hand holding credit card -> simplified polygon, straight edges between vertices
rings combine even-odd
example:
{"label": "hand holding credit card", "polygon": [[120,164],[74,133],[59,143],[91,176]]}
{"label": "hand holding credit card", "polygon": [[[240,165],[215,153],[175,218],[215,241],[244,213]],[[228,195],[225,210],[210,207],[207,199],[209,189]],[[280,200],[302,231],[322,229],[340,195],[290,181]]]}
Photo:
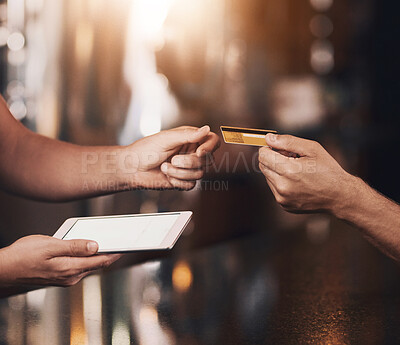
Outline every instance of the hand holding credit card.
{"label": "hand holding credit card", "polygon": [[[226,126],[222,126],[220,127],[225,143],[232,144],[246,145],[255,146],[267,146],[265,138],[268,133],[277,134],[277,131],[273,130],[256,129]],[[295,153],[278,150],[271,149],[280,153],[288,157],[294,157],[298,159],[299,155]]]}

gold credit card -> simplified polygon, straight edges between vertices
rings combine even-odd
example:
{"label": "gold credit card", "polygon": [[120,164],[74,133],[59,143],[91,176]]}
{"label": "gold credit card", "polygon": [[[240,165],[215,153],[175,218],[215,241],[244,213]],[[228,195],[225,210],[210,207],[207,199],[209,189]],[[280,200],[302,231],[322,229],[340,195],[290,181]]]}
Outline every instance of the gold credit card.
{"label": "gold credit card", "polygon": [[266,134],[271,133],[277,133],[276,131],[272,130],[255,129],[224,126],[220,126],[221,130],[225,143],[246,145],[259,146],[267,146],[265,138]]}

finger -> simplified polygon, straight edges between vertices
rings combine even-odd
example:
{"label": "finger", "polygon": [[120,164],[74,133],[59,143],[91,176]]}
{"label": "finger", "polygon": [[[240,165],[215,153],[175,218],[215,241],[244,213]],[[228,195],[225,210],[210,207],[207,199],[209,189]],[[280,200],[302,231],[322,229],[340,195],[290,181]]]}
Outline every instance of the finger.
{"label": "finger", "polygon": [[262,163],[260,162],[259,168],[267,180],[271,182],[275,185],[276,183],[281,177],[278,173],[270,169]]}
{"label": "finger", "polygon": [[169,177],[172,177],[180,180],[191,181],[195,181],[200,179],[203,178],[204,174],[204,170],[202,169],[185,169],[177,168],[173,166],[169,163],[163,163],[161,167],[161,171]]}
{"label": "finger", "polygon": [[67,286],[65,287],[72,286],[73,286],[77,284],[83,279],[92,273],[94,272],[92,271],[88,271],[81,274],[70,277],[64,280],[61,284],[63,286]]}
{"label": "finger", "polygon": [[81,268],[82,272],[90,272],[109,267],[111,265],[122,257],[122,254],[101,254],[88,258],[90,260],[83,262],[84,266]]}
{"label": "finger", "polygon": [[208,153],[212,153],[216,151],[220,146],[221,142],[219,137],[214,133],[209,133],[206,138],[204,142],[197,148],[196,153],[198,157],[202,157],[206,155]]}
{"label": "finger", "polygon": [[316,142],[309,140],[296,137],[289,135],[280,135],[270,133],[266,135],[266,141],[269,146],[274,149],[279,151],[280,150],[285,151],[291,153],[295,153],[301,156],[308,156],[314,154],[314,150]]}
{"label": "finger", "polygon": [[187,144],[194,143],[199,143],[203,141],[207,137],[210,132],[210,127],[207,125],[200,128],[192,127],[180,127],[175,129],[163,131],[158,134],[158,137],[160,141],[162,146],[165,150],[170,151]]}
{"label": "finger", "polygon": [[56,279],[51,285],[62,287],[69,287],[73,286],[77,284],[84,278],[92,273],[92,271],[88,271],[81,274],[77,274],[72,276],[60,278]]}
{"label": "finger", "polygon": [[95,271],[109,266],[120,258],[122,256],[119,254],[100,254],[102,255],[97,255],[90,257],[85,258],[81,257],[69,257],[69,275],[71,276],[91,271]]}
{"label": "finger", "polygon": [[292,152],[287,152],[287,151],[272,149],[282,155],[287,156],[285,157],[300,158],[300,155],[296,153]]}
{"label": "finger", "polygon": [[181,154],[190,154],[195,153],[198,146],[198,143],[191,143],[183,146],[179,152]]}
{"label": "finger", "polygon": [[278,174],[264,166],[260,163],[260,168],[264,175],[266,179],[268,185],[276,201],[278,202],[278,200],[281,201],[281,197],[278,191],[278,189],[277,185],[281,178]]}
{"label": "finger", "polygon": [[275,172],[281,175],[285,173],[285,168],[289,163],[290,165],[290,160],[289,158],[274,151],[267,147],[262,147],[259,151],[259,162],[263,165],[270,170]]}
{"label": "finger", "polygon": [[78,257],[91,256],[97,253],[98,249],[98,245],[95,241],[83,240],[63,240],[55,239],[54,243],[48,249],[49,255],[53,257],[60,256],[67,256]]}
{"label": "finger", "polygon": [[187,191],[192,190],[196,185],[196,181],[187,181],[176,179],[177,178],[167,176],[170,183],[174,188]]}
{"label": "finger", "polygon": [[207,156],[199,157],[194,153],[190,154],[182,155],[177,155],[172,158],[171,163],[174,167],[178,168],[191,169],[198,169],[206,166],[211,164],[212,163],[212,159],[211,159],[208,154]]}

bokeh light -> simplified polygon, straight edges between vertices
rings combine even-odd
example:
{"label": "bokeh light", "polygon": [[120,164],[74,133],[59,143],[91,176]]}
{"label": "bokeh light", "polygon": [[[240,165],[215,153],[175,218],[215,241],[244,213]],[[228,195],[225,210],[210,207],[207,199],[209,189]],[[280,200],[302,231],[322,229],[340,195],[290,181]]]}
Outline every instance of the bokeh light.
{"label": "bokeh light", "polygon": [[15,51],[15,52],[20,50],[24,47],[25,43],[25,39],[22,33],[18,32],[14,32],[8,37],[7,42],[8,47],[11,51]]}
{"label": "bokeh light", "polygon": [[322,11],[321,12],[329,10],[332,6],[333,4],[333,0],[310,0],[310,2],[313,8],[318,11]]}
{"label": "bokeh light", "polygon": [[314,71],[318,74],[324,75],[332,71],[334,67],[334,49],[332,43],[326,40],[318,40],[313,43],[311,50],[311,65]]}
{"label": "bokeh light", "polygon": [[179,292],[185,292],[191,287],[193,279],[193,276],[191,270],[189,266],[186,262],[182,261],[179,261],[175,266],[173,270],[172,279],[173,285],[175,289]]}

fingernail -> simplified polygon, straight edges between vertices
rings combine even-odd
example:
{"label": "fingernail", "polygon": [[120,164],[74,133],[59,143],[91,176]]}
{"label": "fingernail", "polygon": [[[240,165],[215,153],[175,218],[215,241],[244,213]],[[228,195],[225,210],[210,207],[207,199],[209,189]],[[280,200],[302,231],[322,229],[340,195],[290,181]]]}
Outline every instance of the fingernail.
{"label": "fingernail", "polygon": [[269,139],[269,140],[273,142],[276,141],[277,137],[277,136],[276,134],[268,133],[267,136]]}
{"label": "fingernail", "polygon": [[203,131],[205,129],[211,130],[209,129],[211,128],[207,125],[204,126],[198,129],[199,132]]}
{"label": "fingernail", "polygon": [[167,172],[168,168],[166,164],[162,164],[161,167],[161,171],[165,173]]}
{"label": "fingernail", "polygon": [[88,242],[87,244],[87,248],[89,252],[96,253],[98,249],[98,244],[95,242]]}

